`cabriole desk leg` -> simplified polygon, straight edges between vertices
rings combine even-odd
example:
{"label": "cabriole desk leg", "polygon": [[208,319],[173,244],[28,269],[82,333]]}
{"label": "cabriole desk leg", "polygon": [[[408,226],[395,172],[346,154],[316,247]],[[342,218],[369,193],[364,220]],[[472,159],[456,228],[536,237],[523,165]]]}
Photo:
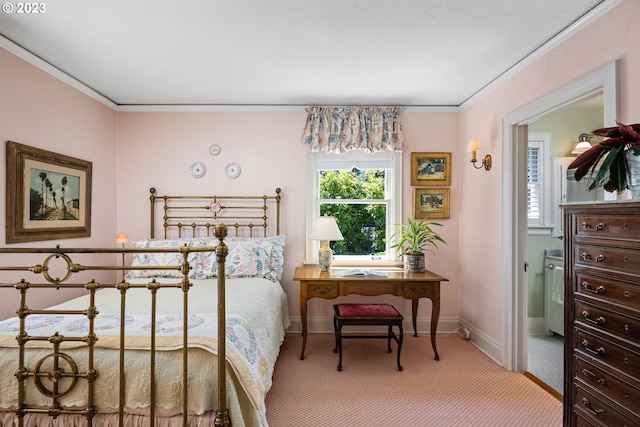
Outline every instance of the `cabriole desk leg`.
{"label": "cabriole desk leg", "polygon": [[302,327],[302,348],[300,356],[300,360],[304,360],[304,354],[306,346],[307,338],[307,301],[306,297],[301,296],[300,301],[300,308]]}
{"label": "cabriole desk leg", "polygon": [[436,338],[437,326],[439,318],[440,306],[440,301],[439,290],[437,295],[432,298],[432,305],[431,328],[431,339],[432,347],[434,351],[435,355],[435,360],[439,360],[439,357],[436,346]]}

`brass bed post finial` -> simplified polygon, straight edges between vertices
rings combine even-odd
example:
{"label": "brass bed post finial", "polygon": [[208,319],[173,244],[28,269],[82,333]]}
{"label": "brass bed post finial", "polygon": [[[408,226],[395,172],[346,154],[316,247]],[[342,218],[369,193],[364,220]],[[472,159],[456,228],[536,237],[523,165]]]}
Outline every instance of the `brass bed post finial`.
{"label": "brass bed post finial", "polygon": [[155,197],[156,192],[155,188],[151,187],[149,191],[150,191],[151,195],[150,196],[150,210],[151,208],[150,217],[150,238],[154,238],[155,221],[154,219],[155,217],[154,212],[155,214],[154,208],[156,196]]}
{"label": "brass bed post finial", "polygon": [[276,235],[280,235],[280,216],[281,212],[280,210],[281,194],[280,196],[281,191],[282,191],[280,187],[277,187],[275,191],[276,191],[276,198],[275,196],[276,204]]}

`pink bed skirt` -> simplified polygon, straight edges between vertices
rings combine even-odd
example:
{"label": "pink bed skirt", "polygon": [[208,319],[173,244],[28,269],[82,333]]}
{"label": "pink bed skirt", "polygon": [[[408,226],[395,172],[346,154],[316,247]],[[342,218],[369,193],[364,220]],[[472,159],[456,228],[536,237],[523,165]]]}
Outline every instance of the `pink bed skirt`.
{"label": "pink bed skirt", "polygon": [[[87,427],[87,419],[80,415],[60,415],[55,420],[47,415],[43,414],[27,414],[24,418],[24,427]],[[188,427],[209,427],[214,425],[215,417],[215,412],[208,412],[200,416],[194,415],[188,416]],[[117,413],[112,414],[96,414],[93,419],[93,427],[119,427],[119,417]],[[150,427],[150,418],[142,415],[128,414],[124,414],[124,427]],[[178,427],[182,426],[183,419],[181,415],[167,417],[155,417],[155,427]],[[13,412],[0,412],[0,426],[5,427],[18,427],[18,419]]]}

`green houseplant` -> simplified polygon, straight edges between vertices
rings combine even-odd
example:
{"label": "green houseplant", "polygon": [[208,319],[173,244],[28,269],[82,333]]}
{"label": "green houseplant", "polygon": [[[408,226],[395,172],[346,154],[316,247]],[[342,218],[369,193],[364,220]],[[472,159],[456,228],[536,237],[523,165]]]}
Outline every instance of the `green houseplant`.
{"label": "green houseplant", "polygon": [[633,164],[640,160],[640,124],[626,125],[616,120],[617,126],[595,130],[591,133],[597,136],[606,137],[606,139],[580,155],[569,165],[569,169],[575,169],[575,179],[579,181],[588,175],[592,178],[589,191],[601,186],[608,192],[621,192],[628,188],[632,188],[632,193],[634,192],[632,186],[637,179],[640,185],[640,170],[635,170]]}
{"label": "green houseplant", "polygon": [[395,224],[401,228],[390,237],[394,243],[390,246],[398,250],[400,255],[404,256],[406,261],[406,270],[420,272],[425,270],[424,255],[424,250],[433,253],[438,247],[438,243],[446,244],[446,242],[433,228],[433,226],[442,226],[442,224],[422,219],[416,222],[409,217],[406,224]]}

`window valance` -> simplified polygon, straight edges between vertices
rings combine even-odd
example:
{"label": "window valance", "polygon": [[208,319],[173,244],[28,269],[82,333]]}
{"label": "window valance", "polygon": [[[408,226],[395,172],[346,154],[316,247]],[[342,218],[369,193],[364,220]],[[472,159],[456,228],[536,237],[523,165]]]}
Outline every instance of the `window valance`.
{"label": "window valance", "polygon": [[310,152],[324,151],[328,152],[339,153],[355,150],[360,150],[370,153],[382,151],[402,151],[404,146],[400,113],[400,107],[307,107],[307,118],[302,138],[302,142]]}

